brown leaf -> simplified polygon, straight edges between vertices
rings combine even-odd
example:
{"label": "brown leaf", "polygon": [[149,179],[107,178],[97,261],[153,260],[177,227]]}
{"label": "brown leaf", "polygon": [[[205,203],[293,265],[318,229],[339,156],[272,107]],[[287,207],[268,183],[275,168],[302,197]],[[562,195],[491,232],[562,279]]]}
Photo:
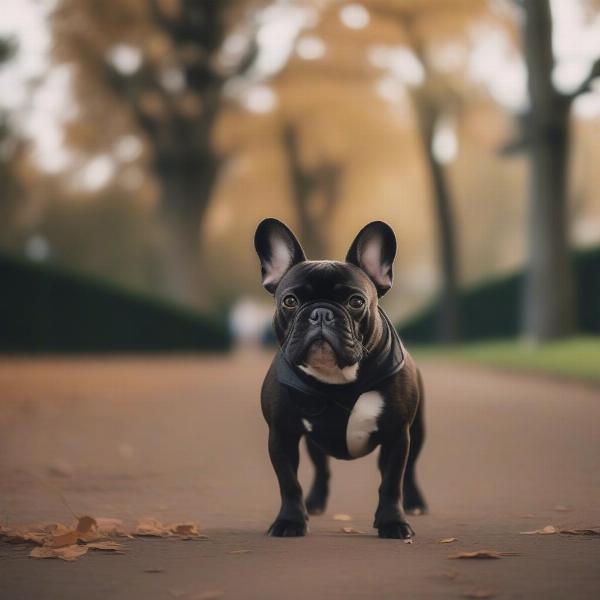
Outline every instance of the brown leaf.
{"label": "brown leaf", "polygon": [[48,537],[44,540],[43,546],[50,548],[58,548],[70,546],[77,544],[79,537],[79,532],[75,531],[69,531],[69,532],[62,534],[56,536],[52,535]]}
{"label": "brown leaf", "polygon": [[456,542],[458,539],[454,537],[447,537],[449,538],[444,538],[439,540],[438,543],[443,544],[447,544]]}
{"label": "brown leaf", "polygon": [[88,552],[88,546],[82,545],[72,545],[56,548],[52,548],[47,546],[37,547],[31,550],[29,556],[33,558],[56,558],[68,561],[74,561]]}
{"label": "brown leaf", "polygon": [[87,534],[93,531],[98,529],[98,525],[96,519],[92,517],[88,516],[83,516],[79,518],[76,528],[77,532],[83,534]]}
{"label": "brown leaf", "polygon": [[484,599],[491,598],[495,596],[495,592],[490,589],[481,588],[483,589],[477,589],[464,592],[463,595],[464,598],[473,599]]}
{"label": "brown leaf", "polygon": [[47,537],[47,533],[42,530],[33,530],[29,531],[21,529],[3,529],[0,533],[0,539],[8,543],[14,544],[33,543],[41,545]]}
{"label": "brown leaf", "polygon": [[343,527],[339,530],[347,534],[363,534],[366,532],[350,527]]}
{"label": "brown leaf", "polygon": [[537,535],[535,534],[543,535],[557,534],[559,531],[554,525],[548,525],[540,529],[520,532],[521,535]]}
{"label": "brown leaf", "polygon": [[519,553],[507,552],[503,552],[492,550],[480,550],[476,551],[466,552],[461,552],[457,554],[451,555],[447,558],[454,559],[499,559],[506,556],[517,556]]}
{"label": "brown leaf", "polygon": [[192,537],[193,536],[200,536],[200,531],[198,525],[193,522],[189,522],[191,523],[174,524],[170,526],[170,530],[173,534]]}
{"label": "brown leaf", "polygon": [[133,535],[140,536],[163,537],[168,537],[172,534],[170,528],[166,526],[156,519],[152,518],[145,518],[138,520],[135,530],[133,531]]}
{"label": "brown leaf", "polygon": [[150,568],[142,570],[145,573],[154,574],[159,573],[163,573],[164,571],[164,569],[160,568]]}
{"label": "brown leaf", "polygon": [[333,515],[333,520],[342,521],[351,521],[353,520],[351,516],[346,514],[340,513],[338,513]]}
{"label": "brown leaf", "polygon": [[600,527],[592,527],[594,528],[571,529],[561,529],[558,533],[571,535],[590,536],[595,536],[600,535]]}
{"label": "brown leaf", "polygon": [[114,518],[96,518],[97,527],[99,533],[110,536],[127,537],[132,537],[125,528],[122,520]]}
{"label": "brown leaf", "polygon": [[87,548],[102,551],[111,551],[116,552],[123,553],[123,549],[122,545],[117,542],[110,540],[105,541],[94,542],[87,544]]}
{"label": "brown leaf", "polygon": [[250,553],[253,551],[249,549],[236,549],[238,550],[233,550],[227,553],[230,554],[241,554]]}

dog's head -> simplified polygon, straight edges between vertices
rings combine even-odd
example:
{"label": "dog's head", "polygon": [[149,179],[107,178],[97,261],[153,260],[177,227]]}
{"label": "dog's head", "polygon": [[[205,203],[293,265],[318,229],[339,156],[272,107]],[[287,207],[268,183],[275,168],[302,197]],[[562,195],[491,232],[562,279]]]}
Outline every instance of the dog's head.
{"label": "dog's head", "polygon": [[274,329],[283,353],[287,361],[323,382],[340,384],[350,382],[356,379],[361,362],[381,338],[382,324],[378,309],[378,298],[384,295],[392,285],[392,266],[396,251],[396,240],[393,232],[387,224],[377,221],[370,223],[359,232],[348,251],[345,262],[307,260],[300,244],[292,232],[281,222],[275,219],[266,219],[259,224],[255,236],[255,247],[260,260],[263,286],[275,297],[276,307]]}

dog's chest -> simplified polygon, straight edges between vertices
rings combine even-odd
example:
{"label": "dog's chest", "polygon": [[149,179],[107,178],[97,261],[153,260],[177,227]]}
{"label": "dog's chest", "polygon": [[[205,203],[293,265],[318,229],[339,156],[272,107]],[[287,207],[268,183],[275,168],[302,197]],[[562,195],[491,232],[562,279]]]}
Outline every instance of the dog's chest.
{"label": "dog's chest", "polygon": [[331,400],[326,401],[319,410],[303,411],[302,422],[307,436],[329,454],[338,458],[349,459],[361,457],[372,451],[377,444],[378,421],[384,407],[384,398],[378,391],[369,391],[359,395],[354,401],[346,402]]}

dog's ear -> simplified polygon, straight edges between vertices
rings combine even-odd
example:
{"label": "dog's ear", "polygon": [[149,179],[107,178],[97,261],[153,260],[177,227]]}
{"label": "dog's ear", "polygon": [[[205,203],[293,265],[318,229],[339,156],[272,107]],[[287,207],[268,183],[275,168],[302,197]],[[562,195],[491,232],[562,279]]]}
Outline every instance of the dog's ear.
{"label": "dog's ear", "polygon": [[287,226],[277,219],[269,218],[262,221],[257,228],[254,239],[255,248],[261,262],[262,283],[266,290],[273,295],[284,274],[294,265],[306,260],[304,252],[299,242]]}
{"label": "dog's ear", "polygon": [[393,274],[393,261],[395,257],[397,245],[394,233],[390,226],[380,221],[374,221],[365,226],[357,235],[350,248],[346,257],[346,261],[359,267],[370,277],[377,289],[379,297],[383,296],[392,286]]}

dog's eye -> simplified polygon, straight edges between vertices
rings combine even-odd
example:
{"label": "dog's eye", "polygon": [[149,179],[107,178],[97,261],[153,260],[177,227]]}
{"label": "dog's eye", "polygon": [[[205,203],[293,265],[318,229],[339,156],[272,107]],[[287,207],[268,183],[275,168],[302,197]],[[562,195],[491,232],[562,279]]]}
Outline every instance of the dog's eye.
{"label": "dog's eye", "polygon": [[291,295],[288,295],[283,298],[283,305],[287,308],[294,308],[298,305],[298,301],[295,296]]}
{"label": "dog's eye", "polygon": [[358,309],[362,308],[365,304],[365,301],[361,296],[355,295],[348,300],[348,304],[351,308]]}

